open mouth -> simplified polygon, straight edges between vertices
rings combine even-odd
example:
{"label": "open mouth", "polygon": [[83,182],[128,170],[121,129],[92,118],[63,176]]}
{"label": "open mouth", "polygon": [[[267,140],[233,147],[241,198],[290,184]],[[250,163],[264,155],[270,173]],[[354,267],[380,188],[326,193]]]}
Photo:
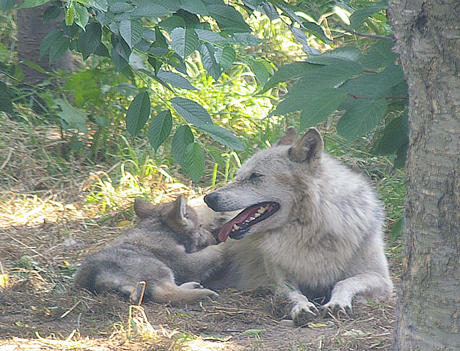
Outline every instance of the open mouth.
{"label": "open mouth", "polygon": [[245,233],[249,230],[251,226],[264,220],[273,215],[280,207],[279,203],[273,202],[264,202],[249,207],[244,210],[231,220],[223,225],[220,231],[218,236],[220,241],[225,242],[229,236],[230,237],[237,240],[243,238]]}

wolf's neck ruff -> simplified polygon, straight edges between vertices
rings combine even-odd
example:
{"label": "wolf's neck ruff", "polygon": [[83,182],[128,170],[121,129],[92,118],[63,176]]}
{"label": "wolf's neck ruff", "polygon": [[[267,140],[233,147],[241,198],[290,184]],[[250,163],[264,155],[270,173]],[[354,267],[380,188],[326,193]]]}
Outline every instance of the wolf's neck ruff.
{"label": "wolf's neck ruff", "polygon": [[229,236],[233,239],[241,239],[251,226],[264,220],[276,213],[280,207],[279,203],[273,202],[264,202],[251,206],[247,208],[241,212],[234,218],[228,222],[223,225],[221,230],[219,233],[219,241],[225,242]]}

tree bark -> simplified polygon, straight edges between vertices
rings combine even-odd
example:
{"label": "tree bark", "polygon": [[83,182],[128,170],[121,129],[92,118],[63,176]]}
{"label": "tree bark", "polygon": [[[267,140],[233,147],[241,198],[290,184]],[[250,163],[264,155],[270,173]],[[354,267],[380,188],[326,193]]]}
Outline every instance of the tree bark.
{"label": "tree bark", "polygon": [[460,111],[460,2],[451,0],[446,1],[426,0],[395,0],[390,4],[389,15],[396,39],[396,45],[409,87],[409,146],[406,164],[407,172],[406,180],[407,185],[404,240],[405,256],[401,288],[398,294],[398,305],[394,338],[394,350],[460,350]]}
{"label": "tree bark", "polygon": [[[62,18],[51,22],[43,23],[43,14],[50,5],[46,4],[38,7],[19,9],[17,15],[18,41],[18,57],[20,61],[27,61],[34,62],[47,71],[51,69],[59,69],[70,72],[73,68],[73,60],[71,51],[69,50],[59,59],[49,64],[48,54],[40,59],[40,45],[43,39],[52,31],[62,28],[61,24]],[[26,65],[21,65],[24,75],[24,82],[31,84],[36,84],[41,82],[48,78],[48,75],[41,73]]]}

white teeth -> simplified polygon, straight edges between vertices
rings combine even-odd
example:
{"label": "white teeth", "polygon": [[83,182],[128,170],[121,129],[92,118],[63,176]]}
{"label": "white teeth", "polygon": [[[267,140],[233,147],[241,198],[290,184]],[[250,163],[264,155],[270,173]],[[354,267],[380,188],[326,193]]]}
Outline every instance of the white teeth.
{"label": "white teeth", "polygon": [[[264,207],[260,207],[254,215],[247,219],[242,223],[240,224],[244,225],[248,224],[253,221],[267,211],[268,211],[269,207],[270,206],[266,206]],[[240,225],[234,224],[232,228],[232,231],[236,231],[240,229],[241,227]]]}

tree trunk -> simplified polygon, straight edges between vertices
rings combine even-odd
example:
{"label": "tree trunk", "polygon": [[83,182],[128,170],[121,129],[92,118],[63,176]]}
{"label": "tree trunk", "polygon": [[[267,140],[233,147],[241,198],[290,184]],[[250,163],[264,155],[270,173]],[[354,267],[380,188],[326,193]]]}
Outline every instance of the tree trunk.
{"label": "tree trunk", "polygon": [[428,0],[395,0],[390,5],[389,14],[397,42],[397,48],[409,87],[409,112],[410,142],[406,164],[407,172],[407,183],[404,242],[405,251],[404,266],[401,289],[398,295],[398,306],[394,339],[394,349],[404,351],[411,350],[460,350],[460,55],[460,2],[455,0],[442,1]]}
{"label": "tree trunk", "polygon": [[[38,7],[19,9],[17,15],[18,41],[18,57],[20,61],[30,61],[35,63],[47,71],[51,69],[61,69],[65,71],[69,71],[73,69],[73,60],[71,51],[69,50],[59,59],[49,64],[48,54],[40,59],[40,45],[43,39],[51,32],[61,27],[62,18],[51,22],[43,23],[43,13],[50,5],[46,4]],[[49,77],[25,65],[20,65],[24,73],[24,79],[26,83],[32,84],[36,84],[45,80]]]}

